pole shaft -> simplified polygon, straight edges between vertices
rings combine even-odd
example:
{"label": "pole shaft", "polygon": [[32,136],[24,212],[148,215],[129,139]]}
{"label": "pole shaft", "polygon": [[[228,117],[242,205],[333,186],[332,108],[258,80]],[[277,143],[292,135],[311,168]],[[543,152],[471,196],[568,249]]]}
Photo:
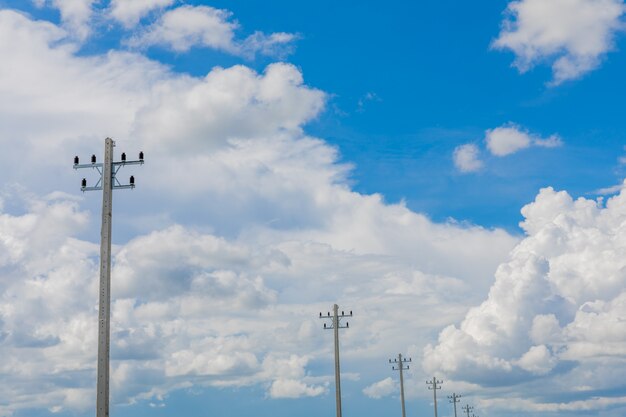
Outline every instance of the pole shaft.
{"label": "pole shaft", "polygon": [[438,417],[437,408],[437,398],[436,394],[437,388],[437,381],[435,376],[433,379],[433,385],[434,403],[434,416],[437,417]]}
{"label": "pole shaft", "polygon": [[453,393],[452,397],[454,408],[454,416],[457,417],[457,405],[456,407],[457,401],[457,397],[456,393]]}
{"label": "pole shaft", "polygon": [[105,141],[105,147],[102,177],[102,187],[103,191],[102,210],[101,245],[100,258],[99,313],[98,354],[97,383],[97,408],[96,413],[97,417],[109,417],[109,363],[110,341],[110,299],[111,237],[112,207],[112,169],[113,151],[114,141],[108,137]]}
{"label": "pole shaft", "polygon": [[402,356],[400,353],[398,356],[399,367],[400,377],[401,398],[402,416],[402,417],[406,417],[405,408],[404,388],[403,373],[403,367]]}
{"label": "pole shaft", "polygon": [[335,355],[335,371],[336,393],[336,413],[337,417],[342,417],[341,397],[340,376],[339,342],[339,332],[338,309],[338,305],[334,303],[333,310],[334,343]]}

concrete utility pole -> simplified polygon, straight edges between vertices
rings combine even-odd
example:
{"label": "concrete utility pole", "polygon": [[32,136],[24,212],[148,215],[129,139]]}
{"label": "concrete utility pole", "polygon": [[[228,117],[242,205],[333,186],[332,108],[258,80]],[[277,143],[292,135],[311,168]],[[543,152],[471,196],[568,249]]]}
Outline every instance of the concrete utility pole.
{"label": "concrete utility pole", "polygon": [[123,165],[144,164],[142,151],[139,155],[139,160],[133,161],[126,161],[126,154],[122,153],[121,162],[113,162],[113,149],[115,142],[109,138],[105,138],[104,163],[96,163],[96,156],[92,155],[90,164],[79,164],[78,155],[74,159],[74,169],[90,168],[97,170],[100,174],[100,178],[94,187],[87,187],[87,182],[85,178],[82,179],[81,190],[86,191],[103,190],[100,262],[99,311],[98,355],[96,417],[109,417],[109,375],[110,329],[110,285],[111,251],[112,207],[112,189],[131,189],[135,187],[133,175],[128,185],[121,185],[115,175]]}
{"label": "concrete utility pole", "polygon": [[409,370],[409,365],[406,365],[405,369],[404,364],[411,362],[411,358],[407,359],[403,358],[401,354],[398,354],[398,358],[393,360],[389,359],[389,363],[395,364],[392,367],[393,370],[399,370],[400,378],[401,401],[402,417],[406,417],[405,408],[404,388],[403,373],[404,370]]}
{"label": "concrete utility pole", "polygon": [[467,417],[470,417],[470,411],[471,413],[474,409],[474,407],[470,406],[468,405],[470,404],[466,404],[462,409],[467,415]]}
{"label": "concrete utility pole", "polygon": [[437,380],[436,377],[433,377],[432,381],[426,381],[426,384],[429,384],[428,388],[429,390],[433,390],[434,398],[434,417],[438,417],[437,408],[437,400],[436,391],[440,389],[441,389],[440,383],[441,385],[444,381]]}
{"label": "concrete utility pole", "polygon": [[454,416],[457,417],[457,409],[456,404],[460,402],[461,395],[456,395],[458,394],[454,393],[450,396],[448,396],[450,404],[451,403],[453,403],[454,407]]}
{"label": "concrete utility pole", "polygon": [[333,304],[333,313],[332,317],[328,311],[327,316],[323,316],[320,311],[319,316],[322,319],[333,319],[329,327],[326,322],[324,325],[324,329],[334,329],[334,346],[335,368],[336,396],[336,416],[341,417],[342,415],[341,399],[340,376],[339,344],[339,328],[349,328],[349,324],[346,320],[346,325],[344,326],[340,324],[340,319],[347,317],[352,317],[352,311],[346,314],[342,311],[340,316],[338,313],[338,304]]}

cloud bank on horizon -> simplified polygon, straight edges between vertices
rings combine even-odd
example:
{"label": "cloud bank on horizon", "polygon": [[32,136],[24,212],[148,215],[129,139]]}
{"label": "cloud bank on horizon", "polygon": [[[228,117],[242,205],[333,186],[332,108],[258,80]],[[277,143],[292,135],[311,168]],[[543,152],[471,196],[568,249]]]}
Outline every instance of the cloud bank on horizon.
{"label": "cloud bank on horizon", "polygon": [[[174,391],[196,387],[236,387],[261,385],[271,399],[324,396],[333,380],[312,365],[331,352],[313,316],[337,300],[353,309],[363,324],[359,332],[346,332],[342,339],[363,382],[363,393],[373,399],[391,395],[397,387],[389,377],[378,382],[364,364],[402,346],[416,359],[423,356],[423,371],[442,375],[480,399],[482,407],[493,410],[624,410],[626,401],[603,391],[619,385],[626,345],[622,330],[626,307],[623,226],[626,222],[626,191],[603,204],[546,188],[522,210],[524,236],[453,222],[436,222],[401,203],[387,203],[380,194],[360,194],[351,188],[349,164],[341,163],[337,148],[306,133],[305,125],[324,111],[328,94],[306,84],[301,70],[287,63],[272,63],[261,73],[242,65],[213,69],[201,78],[178,73],[138,51],[112,50],[102,55],[80,56],[80,43],[88,40],[94,1],[37,2],[60,8],[60,25],[0,9],[0,55],[11,57],[0,65],[0,142],[13,150],[0,155],[0,172],[6,182],[0,192],[0,358],[0,375],[11,383],[0,384],[0,416],[34,408],[70,414],[91,408],[95,369],[98,246],[86,231],[95,216],[83,199],[60,189],[59,183],[76,184],[67,149],[87,155],[101,147],[102,131],[148,153],[137,195],[151,212],[138,216],[136,233],[114,247],[112,379],[115,404],[131,404],[147,400],[162,405]],[[271,34],[237,40],[229,13],[208,7],[176,6],[173,1],[112,1],[105,12],[126,28],[134,28],[153,13],[155,18],[137,31],[137,46],[162,45],[182,52],[199,45],[239,56],[254,52],[274,54],[274,46],[292,43],[294,37]],[[544,138],[512,124],[485,131],[486,150],[499,158],[533,146],[556,147],[562,143],[557,135]],[[471,172],[483,167],[478,146],[469,144],[455,150],[454,161],[461,171]],[[553,395],[575,391],[575,401],[548,402],[532,383],[540,379],[554,384]],[[481,389],[497,383],[503,402],[482,396]],[[197,25],[182,27],[176,13],[197,13]],[[411,312],[402,329],[393,325],[393,315]],[[588,378],[592,370],[603,370],[603,378]],[[407,393],[412,398],[423,395],[415,387]],[[528,1],[510,7],[520,12]],[[332,286],[338,298],[326,292]]]}

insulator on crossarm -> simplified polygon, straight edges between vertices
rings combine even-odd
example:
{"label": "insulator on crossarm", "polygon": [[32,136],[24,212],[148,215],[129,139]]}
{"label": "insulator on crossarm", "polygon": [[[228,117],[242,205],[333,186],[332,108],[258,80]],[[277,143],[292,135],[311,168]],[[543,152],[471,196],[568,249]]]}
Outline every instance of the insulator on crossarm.
{"label": "insulator on crossarm", "polygon": [[349,328],[349,322],[346,322],[346,328]]}
{"label": "insulator on crossarm", "polygon": [[132,187],[135,183],[135,179],[134,176],[130,176],[130,184]]}
{"label": "insulator on crossarm", "polygon": [[327,326],[325,322],[323,326],[324,326],[324,328],[325,330]]}
{"label": "insulator on crossarm", "polygon": [[74,165],[78,165],[79,163],[79,158],[80,157],[76,156],[74,158]]}
{"label": "insulator on crossarm", "polygon": [[139,160],[142,161],[144,160],[144,155],[143,151],[140,151],[139,154]]}
{"label": "insulator on crossarm", "polygon": [[127,154],[123,153],[121,155],[121,160],[122,162],[126,162],[126,155]]}
{"label": "insulator on crossarm", "polygon": [[84,189],[87,185],[87,182],[85,178],[83,178],[81,182],[81,185]]}
{"label": "insulator on crossarm", "polygon": [[319,315],[320,319],[322,317],[322,313],[320,311]]}
{"label": "insulator on crossarm", "polygon": [[91,163],[94,164],[96,163],[96,157],[94,153],[91,157]]}

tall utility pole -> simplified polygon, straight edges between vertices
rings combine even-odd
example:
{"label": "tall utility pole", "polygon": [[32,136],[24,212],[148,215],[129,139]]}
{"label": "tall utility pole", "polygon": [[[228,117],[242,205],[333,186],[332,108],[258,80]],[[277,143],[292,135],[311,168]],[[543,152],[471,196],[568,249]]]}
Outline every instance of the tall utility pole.
{"label": "tall utility pole", "polygon": [[[409,370],[409,365],[406,363],[411,362],[411,358],[407,359],[403,358],[401,354],[398,354],[398,358],[393,360],[389,359],[389,363],[394,364],[392,367],[393,370],[399,370],[400,378],[401,401],[402,417],[406,417],[405,408],[404,390],[403,371],[405,370]],[[407,364],[406,367],[403,366]]]}
{"label": "tall utility pole", "polygon": [[346,317],[352,317],[352,311],[346,314],[342,311],[340,316],[338,312],[338,304],[333,304],[333,313],[332,317],[328,311],[327,316],[323,316],[320,311],[319,316],[322,319],[333,319],[329,327],[326,322],[324,325],[324,329],[334,329],[334,346],[335,368],[336,398],[336,416],[341,417],[342,415],[341,399],[340,376],[339,344],[339,328],[349,328],[349,324],[346,320],[346,326],[341,325],[340,320]]}
{"label": "tall utility pole", "polygon": [[437,380],[435,376],[431,381],[426,381],[426,384],[429,384],[428,389],[433,391],[434,399],[434,416],[436,417],[438,416],[437,409],[437,398],[436,394],[437,390],[441,389],[440,383],[441,385],[444,381]]}
{"label": "tall utility pole", "polygon": [[451,403],[453,403],[454,409],[454,416],[457,417],[457,408],[456,404],[460,402],[461,395],[456,395],[458,394],[454,393],[450,396],[448,396],[450,404]]}
{"label": "tall utility pole", "polygon": [[468,404],[466,404],[462,409],[467,415],[467,417],[470,417],[470,411],[471,413],[474,409],[474,407],[473,407]]}
{"label": "tall utility pole", "polygon": [[105,138],[104,163],[97,163],[95,154],[91,158],[91,163],[80,165],[78,155],[74,159],[74,169],[90,168],[96,170],[100,173],[100,177],[95,186],[88,188],[86,178],[82,179],[81,190],[86,191],[102,190],[103,194],[102,205],[102,214],[100,264],[99,307],[98,356],[96,417],[109,417],[109,375],[110,329],[110,299],[111,241],[112,217],[112,189],[131,189],[135,187],[133,175],[130,179],[129,184],[123,185],[119,182],[116,175],[120,168],[125,165],[144,164],[142,151],[139,155],[139,160],[131,161],[126,161],[126,154],[122,153],[121,162],[113,162],[113,149],[115,142],[110,138]]}

